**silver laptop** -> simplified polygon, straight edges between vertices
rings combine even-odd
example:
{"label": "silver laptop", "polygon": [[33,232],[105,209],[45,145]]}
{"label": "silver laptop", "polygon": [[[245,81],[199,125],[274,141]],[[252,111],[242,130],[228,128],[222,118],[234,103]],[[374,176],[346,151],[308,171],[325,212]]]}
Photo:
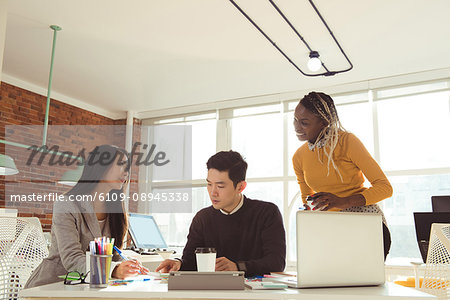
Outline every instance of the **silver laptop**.
{"label": "silver laptop", "polygon": [[385,283],[384,254],[382,220],[381,215],[366,213],[326,212],[299,211],[296,216],[297,230],[297,280],[287,279],[282,281],[291,287],[298,288],[325,287],[360,286],[379,285]]}
{"label": "silver laptop", "polygon": [[133,242],[137,249],[140,254],[158,254],[154,251],[159,250],[167,249],[167,245],[155,220],[153,216],[141,214],[129,213],[129,231],[131,235]]}

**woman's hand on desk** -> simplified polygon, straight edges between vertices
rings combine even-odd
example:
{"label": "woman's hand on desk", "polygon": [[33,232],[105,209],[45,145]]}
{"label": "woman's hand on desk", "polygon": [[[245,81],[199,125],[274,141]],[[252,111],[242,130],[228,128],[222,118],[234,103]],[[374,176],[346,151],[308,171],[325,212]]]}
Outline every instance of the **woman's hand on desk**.
{"label": "woman's hand on desk", "polygon": [[122,262],[118,265],[115,268],[112,274],[112,277],[122,279],[129,277],[135,276],[139,274],[147,274],[149,271],[146,267],[142,266],[138,261],[134,260],[128,260]]}
{"label": "woman's hand on desk", "polygon": [[324,211],[328,210],[332,208],[336,208],[341,210],[346,209],[353,206],[361,206],[366,204],[365,198],[360,194],[353,195],[348,197],[339,197],[331,193],[324,192],[320,192],[313,195],[313,205],[315,205],[314,210],[320,210]]}
{"label": "woman's hand on desk", "polygon": [[181,261],[172,259],[166,259],[159,265],[155,271],[156,272],[162,271],[162,273],[168,273],[171,271],[177,271],[180,269],[181,265]]}

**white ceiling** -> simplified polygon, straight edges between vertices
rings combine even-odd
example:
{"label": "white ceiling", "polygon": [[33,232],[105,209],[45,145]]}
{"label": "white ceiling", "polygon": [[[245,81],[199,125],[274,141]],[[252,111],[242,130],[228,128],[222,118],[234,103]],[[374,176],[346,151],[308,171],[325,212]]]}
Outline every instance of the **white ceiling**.
{"label": "white ceiling", "polygon": [[[59,95],[61,100],[111,116],[121,116],[126,111],[143,112],[262,95],[310,89],[416,72],[450,67],[450,0],[314,0],[316,4],[354,65],[353,71],[330,77],[309,78],[300,74],[236,9],[228,0],[136,0],[132,1],[104,0],[9,0],[2,79],[6,82],[17,83],[45,91],[47,85],[53,32],[48,26],[55,23],[63,28],[57,36],[52,95]],[[346,68],[347,64],[309,4],[307,0],[278,0],[276,2],[312,47],[319,51],[324,62],[332,69]],[[236,0],[261,27],[303,68],[307,60],[308,52],[266,0]]]}

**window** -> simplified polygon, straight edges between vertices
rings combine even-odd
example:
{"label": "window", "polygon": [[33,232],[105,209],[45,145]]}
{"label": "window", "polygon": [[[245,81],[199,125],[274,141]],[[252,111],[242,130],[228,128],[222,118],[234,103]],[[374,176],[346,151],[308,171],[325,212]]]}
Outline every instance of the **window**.
{"label": "window", "polygon": [[278,181],[272,182],[253,182],[249,179],[248,185],[244,193],[244,194],[250,198],[255,199],[261,200],[274,203],[279,207],[280,211],[283,211],[283,186],[282,182]]}
{"label": "window", "polygon": [[[140,191],[144,190],[155,195],[165,193],[184,193],[188,190],[192,201],[186,204],[190,207],[184,207],[182,202],[177,206],[161,204],[157,201],[145,202],[139,202],[138,212],[142,213],[147,212],[152,213],[169,247],[180,248],[176,251],[181,251],[185,244],[189,227],[193,217],[197,211],[210,205],[209,197],[205,187],[206,169],[206,161],[216,150],[216,113],[208,113],[166,119],[154,120],[148,123],[154,125],[149,127],[148,137],[151,141],[152,137],[160,143],[165,143],[164,137],[170,135],[170,140],[176,139],[181,141],[174,146],[167,142],[166,148],[175,152],[180,150],[176,145],[184,145],[183,163],[177,163],[175,170],[170,171],[171,177],[161,176],[161,171],[156,172],[149,167],[140,168],[140,174],[146,174],[148,185],[144,180],[140,185]],[[179,128],[171,131],[170,126]],[[174,176],[179,173],[183,175]]]}
{"label": "window", "polygon": [[449,114],[450,108],[449,103],[450,91],[443,92],[427,93],[396,98],[377,102],[380,149],[380,161],[384,170],[402,170],[431,168],[450,167],[450,155],[448,155],[450,147],[450,134],[447,132],[450,127],[450,121]]}
{"label": "window", "polygon": [[342,125],[347,131],[351,132],[357,136],[362,142],[368,151],[374,156],[373,122],[372,124],[372,111],[371,106],[369,102],[364,103],[358,103],[341,105],[337,105],[336,107],[340,121]]}
{"label": "window", "polygon": [[296,261],[296,213],[303,205],[301,201],[300,192],[299,186],[296,180],[294,181],[288,181],[288,197],[292,204],[292,210],[288,211],[289,217],[287,218],[288,224],[285,223],[287,235],[287,259],[292,262]]}
{"label": "window", "polygon": [[288,150],[288,163],[289,161],[288,175],[293,176],[295,176],[295,174],[292,162],[292,158],[295,153],[299,147],[304,143],[306,142],[300,141],[299,141],[296,135],[295,130],[293,125],[294,117],[294,111],[289,111],[291,112],[286,113],[287,119],[287,128]]}
{"label": "window", "polygon": [[185,125],[192,125],[192,143],[193,147],[192,156],[192,179],[205,179],[207,171],[206,166],[207,159],[213,154],[210,153],[215,153],[216,145],[216,119],[211,119],[207,120],[186,122]]}
{"label": "window", "polygon": [[232,142],[231,149],[237,151],[242,154],[248,163],[247,178],[282,176],[283,147],[282,130],[282,119],[280,113],[261,115],[235,118],[230,121],[232,130],[231,131]]}
{"label": "window", "polygon": [[209,197],[206,188],[192,188],[192,204],[192,213],[152,213],[167,243],[171,247],[178,247],[183,248],[187,240],[187,233],[191,223],[192,219],[196,212],[210,205]]}
{"label": "window", "polygon": [[391,233],[392,244],[389,256],[391,259],[400,258],[405,258],[406,262],[416,259],[421,258],[416,239],[413,212],[422,212],[431,211],[431,196],[436,195],[450,195],[450,174],[437,174],[435,175],[392,176],[388,176],[394,190],[394,197],[382,201],[382,208],[387,220]]}
{"label": "window", "polygon": [[420,259],[419,251],[416,240],[413,212],[431,211],[431,195],[450,195],[450,158],[447,153],[450,148],[450,135],[446,133],[450,126],[450,94],[449,90],[439,91],[434,90],[445,88],[444,84],[439,82],[428,84],[381,90],[377,94],[380,98],[374,98],[378,116],[377,122],[379,138],[379,162],[382,168],[388,176],[394,190],[393,197],[381,202],[392,236],[392,247],[388,257],[389,261],[407,262],[413,259]]}

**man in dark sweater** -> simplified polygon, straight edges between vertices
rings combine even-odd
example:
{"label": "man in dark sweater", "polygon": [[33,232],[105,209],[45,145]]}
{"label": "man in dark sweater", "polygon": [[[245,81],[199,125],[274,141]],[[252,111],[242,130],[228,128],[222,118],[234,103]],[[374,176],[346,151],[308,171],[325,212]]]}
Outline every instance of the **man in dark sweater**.
{"label": "man in dark sweater", "polygon": [[241,193],[246,186],[245,177],[247,168],[247,164],[238,152],[230,151],[222,151],[211,157],[207,163],[208,172],[207,181],[207,187],[212,205],[199,211],[194,218],[191,224],[186,245],[181,260],[173,260],[169,259],[162,262],[156,270],[164,272],[183,270],[197,270],[195,251],[197,247],[211,247],[216,249],[217,255],[215,271],[234,271],[238,270],[245,271],[246,276],[260,275],[284,270],[286,252],[285,233],[282,218],[279,210],[275,204],[258,200],[253,200],[246,197]]}

